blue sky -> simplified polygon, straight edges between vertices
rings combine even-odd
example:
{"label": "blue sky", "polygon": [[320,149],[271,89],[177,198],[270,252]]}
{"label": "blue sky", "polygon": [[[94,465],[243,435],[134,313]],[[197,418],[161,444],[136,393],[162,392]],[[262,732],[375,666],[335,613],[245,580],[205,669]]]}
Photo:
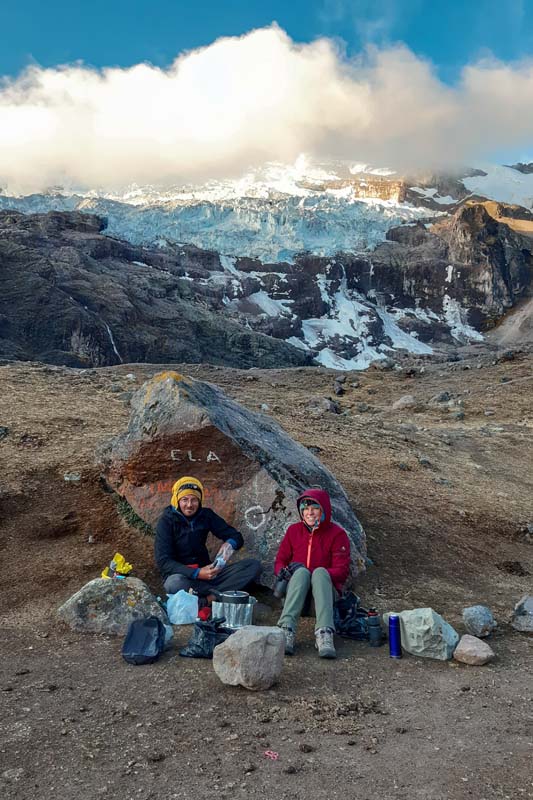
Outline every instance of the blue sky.
{"label": "blue sky", "polygon": [[25,0],[19,4],[5,2],[0,10],[0,29],[3,33],[0,51],[0,75],[16,75],[27,65],[35,62],[44,67],[81,60],[91,66],[128,66],[145,60],[157,66],[167,66],[179,52],[209,44],[220,36],[239,35],[276,21],[295,41],[307,42],[324,35],[344,41],[349,56],[356,55],[367,42],[380,46],[402,41],[416,54],[432,61],[441,79],[453,84],[463,65],[489,55],[505,61],[516,60],[533,55],[533,0],[367,0],[278,0],[256,3],[245,0],[203,0],[196,2],[177,0],[93,0],[83,3],[66,0]]}

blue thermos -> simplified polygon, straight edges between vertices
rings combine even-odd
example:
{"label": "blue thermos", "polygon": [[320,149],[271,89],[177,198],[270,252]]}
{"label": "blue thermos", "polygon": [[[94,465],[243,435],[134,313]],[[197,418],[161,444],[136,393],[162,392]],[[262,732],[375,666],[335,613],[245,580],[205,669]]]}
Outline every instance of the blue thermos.
{"label": "blue thermos", "polygon": [[392,612],[389,616],[389,649],[390,657],[395,658],[401,658],[402,656],[401,642],[400,619],[399,615]]}

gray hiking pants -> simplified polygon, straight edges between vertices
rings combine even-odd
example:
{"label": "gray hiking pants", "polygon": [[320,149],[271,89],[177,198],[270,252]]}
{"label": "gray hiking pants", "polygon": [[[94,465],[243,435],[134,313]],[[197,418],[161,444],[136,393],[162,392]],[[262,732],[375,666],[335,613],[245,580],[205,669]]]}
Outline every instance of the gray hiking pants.
{"label": "gray hiking pants", "polygon": [[311,573],[308,569],[301,567],[295,571],[289,582],[282,614],[277,624],[283,627],[288,627],[295,631],[309,591],[311,591],[314,602],[316,617],[315,630],[325,627],[334,629],[333,612],[333,603],[338,595],[334,587],[330,576],[326,569],[321,567],[316,569]]}
{"label": "gray hiking pants", "polygon": [[248,558],[228,565],[213,579],[209,581],[189,578],[180,574],[173,574],[167,577],[164,583],[165,592],[172,595],[182,589],[186,591],[192,588],[200,596],[205,596],[231,590],[242,590],[259,576],[262,570],[262,566],[259,560]]}

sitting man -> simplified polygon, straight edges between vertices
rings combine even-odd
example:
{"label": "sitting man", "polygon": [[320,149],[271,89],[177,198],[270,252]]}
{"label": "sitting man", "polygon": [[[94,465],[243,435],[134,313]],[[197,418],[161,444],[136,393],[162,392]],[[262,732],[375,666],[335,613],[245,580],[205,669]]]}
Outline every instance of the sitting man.
{"label": "sitting man", "polygon": [[296,503],[302,521],[289,526],[281,543],[275,560],[274,571],[276,576],[289,578],[283,611],[278,623],[285,635],[285,654],[293,655],[295,647],[295,635],[298,621],[310,592],[314,601],[316,614],[315,637],[319,656],[323,658],[336,658],[334,639],[333,604],[341,592],[349,573],[350,563],[350,545],[348,537],[343,528],[331,522],[331,502],[327,492],[320,489],[310,489],[301,494]]}
{"label": "sitting man", "polygon": [[[155,559],[164,581],[164,588],[169,595],[183,589],[187,591],[192,588],[209,605],[219,592],[242,589],[258,577],[262,568],[259,560],[248,558],[231,565],[227,564],[234,551],[243,547],[243,537],[237,530],[229,525],[211,509],[203,506],[204,489],[202,483],[194,477],[187,476],[179,479],[173,486],[171,504],[165,508],[156,526],[155,547]],[[207,536],[210,532],[223,542],[214,560],[210,558],[206,545]]]}

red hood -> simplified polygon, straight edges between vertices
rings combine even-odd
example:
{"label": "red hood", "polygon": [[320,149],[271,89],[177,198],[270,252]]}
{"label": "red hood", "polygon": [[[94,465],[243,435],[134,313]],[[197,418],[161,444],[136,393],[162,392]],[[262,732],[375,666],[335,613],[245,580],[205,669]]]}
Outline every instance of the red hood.
{"label": "red hood", "polygon": [[331,519],[331,503],[329,495],[325,490],[319,489],[307,489],[297,498],[297,506],[299,512],[299,504],[302,499],[307,498],[312,499],[320,505],[324,513],[325,518],[320,525],[329,523]]}

